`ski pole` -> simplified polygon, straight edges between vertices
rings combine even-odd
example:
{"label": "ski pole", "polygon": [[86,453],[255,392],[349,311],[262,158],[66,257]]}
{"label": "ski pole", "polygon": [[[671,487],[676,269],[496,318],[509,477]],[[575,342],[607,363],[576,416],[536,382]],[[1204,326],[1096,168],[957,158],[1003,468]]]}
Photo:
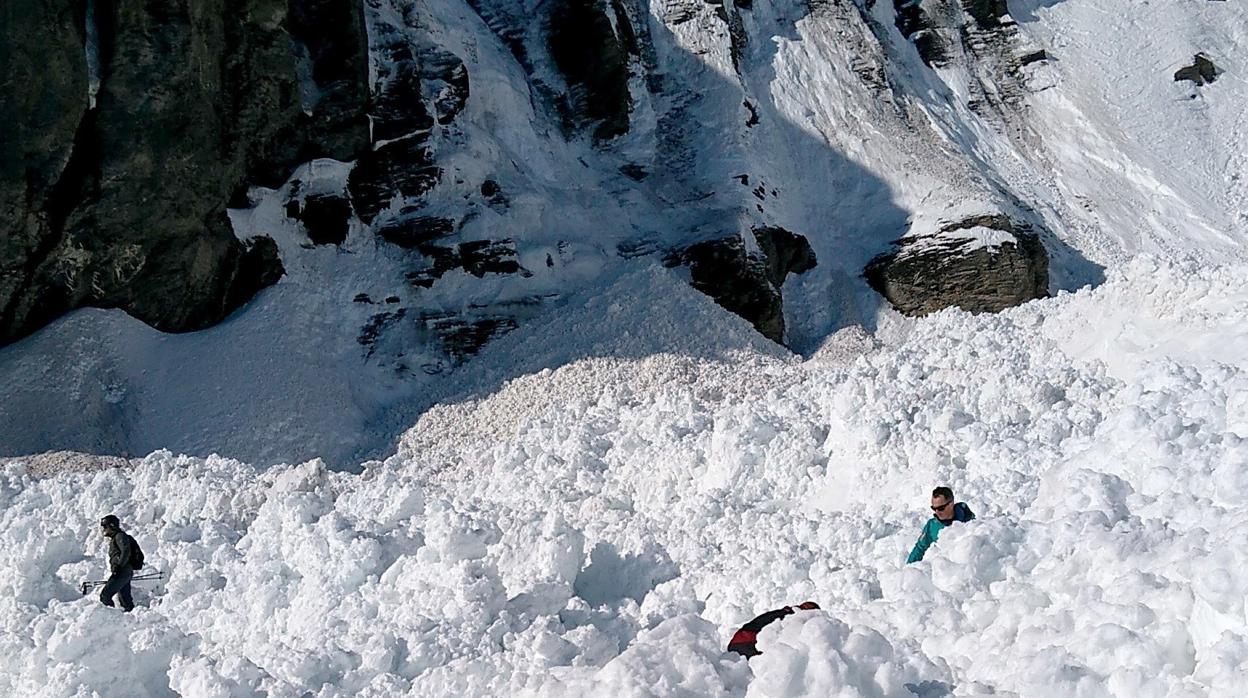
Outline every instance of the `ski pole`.
{"label": "ski pole", "polygon": [[[164,579],[164,571],[152,569],[144,572],[138,575],[132,576],[130,582],[139,581],[151,581]],[[82,583],[80,588],[83,595],[87,594],[95,588],[102,587],[109,582],[106,580],[89,580]]]}

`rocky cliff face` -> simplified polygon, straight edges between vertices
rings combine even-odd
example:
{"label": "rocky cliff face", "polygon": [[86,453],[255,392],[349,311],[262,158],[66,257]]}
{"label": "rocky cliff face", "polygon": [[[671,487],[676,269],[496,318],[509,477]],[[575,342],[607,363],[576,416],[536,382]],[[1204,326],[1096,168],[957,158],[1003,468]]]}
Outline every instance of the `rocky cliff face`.
{"label": "rocky cliff face", "polygon": [[367,43],[361,7],[347,0],[174,0],[160,3],[114,0],[81,3],[64,0],[17,0],[5,4],[2,37],[6,71],[18,77],[0,85],[4,122],[19,125],[0,160],[0,199],[4,244],[0,251],[0,342],[18,339],[70,309],[85,306],[117,307],[165,332],[195,330],[217,322],[283,273],[275,244],[264,237],[243,241],[234,237],[226,207],[244,203],[248,184],[277,186],[296,164],[317,157],[352,159],[367,147]]}
{"label": "rocky cliff face", "polygon": [[[692,285],[778,343],[786,341],[784,280],[830,258],[847,279],[904,229],[904,212],[884,205],[869,223],[836,202],[843,191],[866,202],[886,199],[883,181],[840,154],[865,139],[861,132],[813,134],[800,120],[823,109],[819,89],[783,93],[806,78],[776,73],[804,62],[757,36],[788,37],[834,25],[846,54],[826,56],[846,93],[879,107],[864,118],[898,139],[879,154],[908,169],[931,153],[934,170],[959,159],[941,139],[915,137],[931,124],[899,85],[906,73],[894,43],[913,43],[930,68],[957,62],[972,66],[971,107],[986,112],[1007,109],[1022,92],[1024,57],[1003,0],[899,0],[797,4],[674,0],[653,6],[642,0],[473,0],[447,7],[385,0],[176,0],[158,5],[127,0],[16,0],[6,4],[0,47],[15,79],[2,84],[4,118],[15,125],[0,172],[4,241],[0,251],[0,342],[13,341],[77,306],[117,307],[163,331],[197,330],[217,322],[280,276],[308,248],[376,255],[391,277],[353,271],[343,276],[369,280],[347,294],[366,361],[387,355],[401,373],[413,365],[409,342],[438,344],[445,362],[421,354],[425,372],[440,372],[596,278],[656,262],[686,268]],[[1010,199],[1002,185],[962,162],[957,193]],[[802,304],[834,304],[829,294],[847,281],[806,283]],[[279,198],[284,220],[252,216]],[[339,163],[324,168],[295,168],[325,157]],[[294,245],[280,242],[286,224],[298,230]],[[252,222],[232,225],[230,210]]]}
{"label": "rocky cliff face", "polygon": [[997,312],[1048,295],[1048,257],[1038,236],[1028,224],[1017,222],[1002,214],[987,214],[944,223],[935,231],[914,230],[895,244],[895,249],[874,259],[866,268],[865,275],[875,289],[904,314],[921,316],[947,308],[957,307],[970,312]]}

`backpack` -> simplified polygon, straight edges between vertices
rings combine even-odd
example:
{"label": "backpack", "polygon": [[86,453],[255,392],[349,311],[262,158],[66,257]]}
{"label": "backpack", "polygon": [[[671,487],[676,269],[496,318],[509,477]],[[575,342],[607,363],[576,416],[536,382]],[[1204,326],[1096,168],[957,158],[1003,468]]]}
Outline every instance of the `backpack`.
{"label": "backpack", "polygon": [[131,535],[130,539],[131,543],[130,567],[135,571],[142,569],[145,563],[145,558],[144,554],[136,540]]}

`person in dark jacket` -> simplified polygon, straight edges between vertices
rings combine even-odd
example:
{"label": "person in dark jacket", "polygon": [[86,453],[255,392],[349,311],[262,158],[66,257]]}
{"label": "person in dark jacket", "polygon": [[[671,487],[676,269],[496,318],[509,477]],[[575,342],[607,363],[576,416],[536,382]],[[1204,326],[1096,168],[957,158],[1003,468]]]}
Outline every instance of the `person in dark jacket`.
{"label": "person in dark jacket", "polygon": [[952,489],[942,485],[932,491],[931,506],[934,515],[925,525],[918,539],[907,560],[907,564],[922,560],[929,547],[937,540],[941,531],[955,522],[966,522],[974,519],[975,515],[965,503],[959,501],[955,504]]}
{"label": "person in dark jacket", "polygon": [[786,607],[767,612],[753,619],[737,631],[731,639],[727,649],[731,652],[740,654],[748,659],[761,654],[756,645],[758,633],[767,625],[799,610],[815,610],[820,608],[815,602],[808,601],[796,606]]}
{"label": "person in dark jacket", "polygon": [[122,608],[127,612],[131,611],[134,607],[131,591],[131,579],[133,575],[132,558],[136,546],[133,538],[121,529],[118,517],[111,514],[100,519],[103,535],[109,538],[109,558],[110,576],[100,592],[100,600],[105,606],[114,607],[113,597],[119,595]]}

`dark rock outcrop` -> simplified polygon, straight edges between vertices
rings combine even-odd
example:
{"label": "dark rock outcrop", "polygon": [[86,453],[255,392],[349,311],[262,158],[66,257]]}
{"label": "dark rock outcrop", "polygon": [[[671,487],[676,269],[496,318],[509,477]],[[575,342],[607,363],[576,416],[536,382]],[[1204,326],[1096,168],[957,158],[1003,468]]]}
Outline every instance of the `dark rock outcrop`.
{"label": "dark rock outcrop", "polygon": [[311,242],[315,245],[337,245],[344,242],[348,233],[352,212],[349,200],[343,196],[331,194],[316,194],[307,196],[302,202],[292,201],[287,207],[287,214],[301,222]]}
{"label": "dark rock outcrop", "polygon": [[[893,0],[895,15],[894,23],[901,33],[914,44],[924,62],[929,66],[938,67],[946,65],[950,59],[950,48],[941,34],[943,28],[953,40],[973,44],[981,42],[983,34],[994,32],[1003,26],[1002,17],[1008,16],[1007,0],[942,0],[937,3],[929,2],[926,10],[922,0]],[[965,28],[933,17],[947,17],[953,12],[952,4],[959,4],[972,23],[972,37]]]}
{"label": "dark rock outcrop", "polygon": [[1018,56],[1018,62],[1021,67],[1048,60],[1049,58],[1047,51],[1043,49],[1036,49],[1024,52]]}
{"label": "dark rock outcrop", "polygon": [[430,129],[435,123],[445,125],[453,121],[466,104],[470,89],[467,69],[459,57],[436,46],[416,39],[392,25],[382,22],[374,22],[372,28],[378,60],[373,105],[370,111],[373,124],[373,136],[378,141],[392,140],[416,132]]}
{"label": "dark rock outcrop", "polygon": [[396,32],[381,35],[383,43],[378,48],[378,53],[390,60],[379,62],[377,85],[370,114],[373,120],[373,137],[380,141],[391,140],[416,131],[429,129],[435,122],[421,98],[420,72],[405,36]]}
{"label": "dark rock outcrop", "polygon": [[427,267],[407,274],[406,279],[415,286],[429,289],[434,282],[453,269],[460,269],[481,279],[487,274],[520,274],[525,277],[532,275],[515,260],[516,250],[514,243],[511,239],[495,240],[479,240],[464,242],[452,247],[426,243],[419,244],[415,247],[430,261]]}
{"label": "dark rock outcrop", "polygon": [[557,67],[563,74],[569,86],[568,107],[575,119],[594,123],[594,138],[605,140],[628,132],[631,99],[628,88],[629,74],[629,57],[625,42],[634,35],[627,16],[619,12],[615,17],[621,33],[619,37],[606,13],[614,11],[602,0],[556,0],[550,12],[548,42],[551,55]]}
{"label": "dark rock outcrop", "polygon": [[913,43],[925,64],[935,67],[944,66],[948,60],[948,51],[938,32],[935,25],[922,7],[920,0],[894,0],[895,16],[895,24],[901,34]]}
{"label": "dark rock outcrop", "polygon": [[361,220],[370,225],[382,211],[388,208],[395,196],[414,199],[431,190],[440,180],[441,168],[434,164],[435,159],[426,134],[418,134],[399,140],[390,142],[360,157],[348,178],[348,188],[353,206]]}
{"label": "dark rock outcrop", "polygon": [[388,242],[407,249],[420,249],[452,234],[455,229],[455,222],[446,218],[428,215],[418,215],[418,208],[411,211],[404,212],[376,228],[377,235]]}
{"label": "dark rock outcrop", "polygon": [[424,313],[421,318],[422,323],[438,340],[443,350],[457,363],[476,353],[488,342],[519,327],[517,322],[512,316],[502,315],[470,316],[450,313]]}
{"label": "dark rock outcrop", "polygon": [[497,241],[480,240],[461,243],[458,248],[460,261],[465,271],[479,278],[483,278],[487,274],[512,274],[523,271],[515,258],[516,250],[514,243],[510,238]]}
{"label": "dark rock outcrop", "polygon": [[912,235],[895,242],[895,250],[875,258],[867,265],[864,275],[872,287],[905,315],[920,316],[955,306],[970,312],[995,312],[1048,295],[1048,258],[1040,239],[1027,225],[1014,222],[1004,215],[984,215],[946,225],[930,235]]}
{"label": "dark rock outcrop", "polygon": [[82,47],[85,39],[81,16],[76,14],[77,3],[72,0],[8,0],[0,5],[0,102],[0,119],[5,133],[0,139],[0,345],[28,333],[54,316],[56,311],[37,312],[32,306],[48,303],[41,293],[27,287],[40,262],[56,247],[57,237],[52,231],[48,208],[61,209],[56,193],[69,160],[79,126],[88,107],[86,57]]}
{"label": "dark rock outcrop", "polygon": [[[298,127],[304,130],[295,140],[302,152],[277,162],[276,180],[280,181],[286,177],[289,165],[318,157],[348,160],[363,152],[369,137],[369,123],[365,111],[369,99],[368,70],[368,41],[364,15],[361,3],[344,0],[288,0],[286,26],[296,57],[296,74],[300,81],[303,117],[295,116]],[[227,4],[226,11],[255,11],[248,7],[233,9]],[[261,5],[257,0],[251,0],[251,5]],[[280,48],[280,34],[275,37]]]}
{"label": "dark rock outcrop", "polygon": [[761,253],[750,252],[743,237],[736,235],[697,243],[669,255],[666,261],[669,266],[683,265],[689,269],[692,287],[714,299],[719,305],[750,322],[761,334],[778,343],[784,342],[783,300],[781,288],[788,273],[803,273],[816,266],[815,254],[805,237],[777,227],[764,227],[752,231]]}
{"label": "dark rock outcrop", "polygon": [[0,109],[8,130],[0,163],[0,270],[0,343],[18,339],[69,310],[82,306],[117,307],[163,331],[189,331],[216,323],[280,275],[282,268],[272,241],[244,244],[235,238],[225,210],[250,183],[274,186],[296,165],[313,157],[353,158],[366,147],[367,43],[360,4],[341,0],[172,0],[160,3],[96,2],[93,16],[98,45],[98,88],[93,109],[88,105],[83,3],[14,0],[4,3],[0,47],[8,74],[0,89]]}
{"label": "dark rock outcrop", "polygon": [[1175,82],[1185,80],[1190,81],[1199,86],[1214,82],[1222,71],[1213,62],[1207,54],[1199,53],[1194,56],[1192,65],[1181,68],[1174,75]]}
{"label": "dark rock outcrop", "polygon": [[1008,5],[1007,0],[961,0],[963,8],[974,20],[980,30],[990,30],[1001,26],[1001,17],[1008,15]]}
{"label": "dark rock outcrop", "polygon": [[801,274],[814,268],[818,263],[814,252],[806,238],[780,227],[763,227],[754,229],[753,233],[765,261],[768,280],[779,290],[788,274]]}

